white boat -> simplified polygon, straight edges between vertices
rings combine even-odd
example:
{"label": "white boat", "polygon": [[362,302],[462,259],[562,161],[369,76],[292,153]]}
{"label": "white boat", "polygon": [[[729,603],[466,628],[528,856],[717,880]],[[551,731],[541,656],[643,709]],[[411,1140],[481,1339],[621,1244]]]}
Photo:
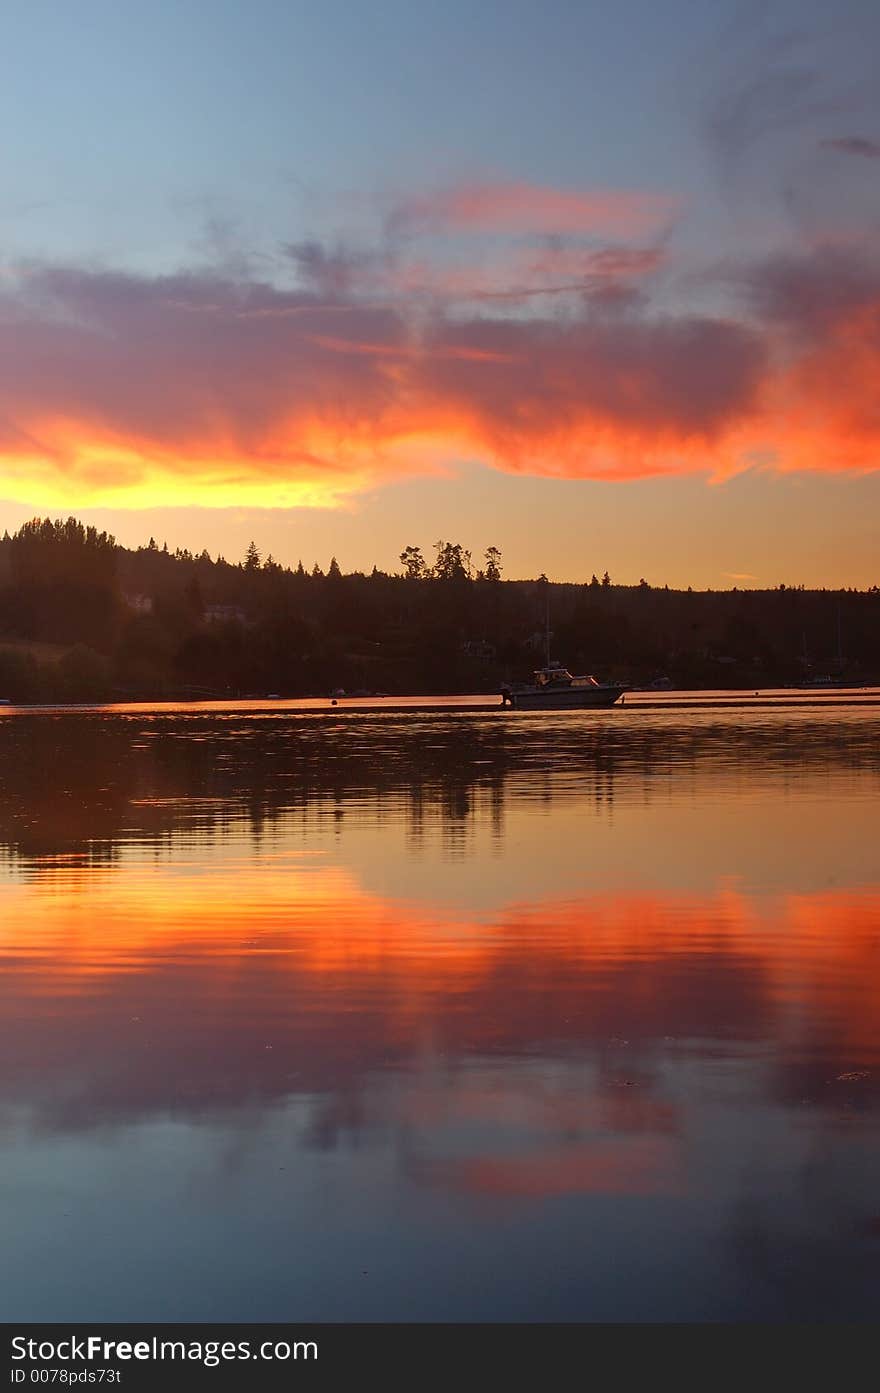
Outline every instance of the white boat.
{"label": "white boat", "polygon": [[591,676],[574,676],[557,662],[553,662],[534,672],[534,683],[511,684],[501,687],[502,705],[518,709],[538,709],[561,710],[611,706],[620,699],[628,688],[616,683],[601,683]]}

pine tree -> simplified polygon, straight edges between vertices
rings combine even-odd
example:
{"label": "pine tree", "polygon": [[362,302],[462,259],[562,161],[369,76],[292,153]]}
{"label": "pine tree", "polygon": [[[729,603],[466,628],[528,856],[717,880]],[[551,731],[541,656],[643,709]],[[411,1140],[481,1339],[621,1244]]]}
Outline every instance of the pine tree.
{"label": "pine tree", "polygon": [[434,574],[437,579],[447,581],[463,580],[468,578],[470,569],[470,553],[465,551],[460,543],[453,543],[440,540],[434,545],[437,552],[437,559],[434,569]]}

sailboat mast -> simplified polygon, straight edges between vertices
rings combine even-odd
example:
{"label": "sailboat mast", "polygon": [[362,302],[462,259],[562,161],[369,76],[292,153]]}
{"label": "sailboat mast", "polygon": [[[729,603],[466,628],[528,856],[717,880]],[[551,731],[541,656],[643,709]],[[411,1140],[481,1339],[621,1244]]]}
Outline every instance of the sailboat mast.
{"label": "sailboat mast", "polygon": [[546,635],[545,641],[546,655],[546,665],[549,667],[551,661],[550,650],[550,615],[549,592],[549,582],[546,583],[546,609],[545,613]]}

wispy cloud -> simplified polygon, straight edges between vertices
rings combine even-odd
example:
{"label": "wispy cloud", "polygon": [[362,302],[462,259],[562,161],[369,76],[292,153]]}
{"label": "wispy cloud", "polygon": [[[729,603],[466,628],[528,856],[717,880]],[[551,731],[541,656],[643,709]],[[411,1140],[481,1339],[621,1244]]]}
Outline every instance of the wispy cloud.
{"label": "wispy cloud", "polygon": [[666,254],[661,246],[590,245],[556,239],[547,239],[522,246],[493,247],[491,254],[477,260],[468,255],[452,259],[448,251],[444,262],[424,256],[403,256],[367,263],[357,285],[360,292],[386,298],[427,298],[437,301],[475,304],[485,300],[525,300],[545,296],[587,296],[629,299],[635,297],[637,283],[663,269]]}
{"label": "wispy cloud", "polygon": [[680,210],[680,199],[670,194],[645,191],[598,189],[559,189],[518,182],[486,182],[461,185],[401,200],[389,214],[388,224],[393,233],[448,229],[478,233],[590,233],[602,235],[641,235],[659,228]]}
{"label": "wispy cloud", "polygon": [[823,146],[845,154],[871,159],[880,159],[880,141],[856,136],[825,139],[821,142]]}
{"label": "wispy cloud", "polygon": [[880,201],[853,167],[858,161],[838,160],[834,170],[818,168],[817,151],[826,150],[867,159],[880,153],[877,143],[860,133],[862,128],[874,129],[880,121],[880,91],[876,82],[874,57],[880,40],[880,9],[857,0],[840,0],[829,23],[828,8],[817,0],[776,0],[737,6],[722,42],[705,53],[698,80],[702,88],[702,125],[713,163],[734,216],[743,222],[784,218],[806,236],[822,237],[841,227],[850,235],[854,224],[877,220]]}

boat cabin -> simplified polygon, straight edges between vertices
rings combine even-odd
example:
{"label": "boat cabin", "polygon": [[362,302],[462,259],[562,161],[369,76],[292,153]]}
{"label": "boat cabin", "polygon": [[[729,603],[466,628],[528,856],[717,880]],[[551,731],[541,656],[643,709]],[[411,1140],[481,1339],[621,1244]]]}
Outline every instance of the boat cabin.
{"label": "boat cabin", "polygon": [[570,686],[573,681],[572,674],[556,662],[534,672],[535,685],[539,687],[558,686]]}
{"label": "boat cabin", "polygon": [[551,688],[589,685],[598,686],[596,679],[592,677],[575,677],[559,663],[551,663],[534,673],[536,687],[546,689]]}

